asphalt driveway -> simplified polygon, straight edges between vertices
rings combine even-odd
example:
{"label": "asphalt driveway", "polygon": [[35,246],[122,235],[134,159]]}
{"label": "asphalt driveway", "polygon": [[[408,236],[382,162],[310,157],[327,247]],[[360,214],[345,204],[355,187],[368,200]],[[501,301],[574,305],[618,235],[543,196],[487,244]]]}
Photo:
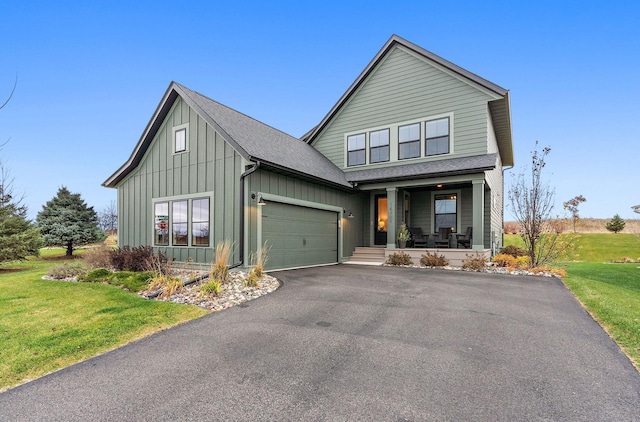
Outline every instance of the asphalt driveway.
{"label": "asphalt driveway", "polygon": [[383,267],[341,265],[274,273],[285,283],[278,291],[242,306],[187,323],[0,394],[0,420],[365,420],[388,421],[423,420],[546,420],[623,421],[640,420],[640,375],[623,354],[557,279]]}

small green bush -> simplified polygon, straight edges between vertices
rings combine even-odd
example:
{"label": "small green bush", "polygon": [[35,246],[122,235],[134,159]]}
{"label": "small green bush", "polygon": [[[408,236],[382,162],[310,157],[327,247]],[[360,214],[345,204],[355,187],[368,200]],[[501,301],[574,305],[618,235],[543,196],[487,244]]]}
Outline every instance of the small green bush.
{"label": "small green bush", "polygon": [[86,271],[86,267],[80,262],[75,262],[71,263],[65,263],[51,267],[47,275],[52,278],[58,280],[66,279],[71,278],[78,276]]}
{"label": "small green bush", "polygon": [[222,283],[217,280],[213,279],[203,284],[199,288],[200,296],[212,296],[214,297],[219,295],[223,290]]}
{"label": "small green bush", "polygon": [[420,264],[427,267],[443,267],[449,264],[446,258],[442,255],[438,255],[434,252],[435,253],[428,253],[428,252],[422,256],[420,260]]}
{"label": "small green bush", "polygon": [[258,275],[258,271],[254,269],[252,269],[247,275],[247,276],[244,280],[244,282],[245,286],[250,287],[256,287],[261,277],[261,276]]}
{"label": "small green bush", "polygon": [[478,253],[469,255],[469,254],[466,255],[466,259],[463,263],[463,269],[471,270],[476,271],[480,271],[486,267],[486,258],[482,255]]}
{"label": "small green bush", "polygon": [[513,245],[508,245],[501,249],[499,253],[512,256],[516,258],[522,256],[526,256],[528,252],[524,249],[520,247]]}
{"label": "small green bush", "polygon": [[410,256],[407,254],[403,252],[395,252],[388,257],[386,263],[390,265],[398,266],[402,266],[404,265],[406,266],[413,265],[413,263]]}
{"label": "small green bush", "polygon": [[150,272],[142,272],[122,271],[120,272],[112,273],[109,279],[107,280],[110,284],[122,287],[129,291],[136,292],[146,290],[154,274]]}
{"label": "small green bush", "polygon": [[95,282],[108,281],[111,276],[112,276],[112,272],[104,268],[99,268],[88,272],[88,273],[78,276],[78,281],[87,282]]}

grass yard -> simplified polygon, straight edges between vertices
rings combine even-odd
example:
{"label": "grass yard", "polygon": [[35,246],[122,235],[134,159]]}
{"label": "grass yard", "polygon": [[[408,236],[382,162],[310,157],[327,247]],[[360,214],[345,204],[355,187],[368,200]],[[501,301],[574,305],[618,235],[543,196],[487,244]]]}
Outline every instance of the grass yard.
{"label": "grass yard", "polygon": [[[556,264],[567,269],[568,276],[562,279],[565,284],[585,307],[629,356],[636,366],[640,368],[640,263],[626,264],[610,262],[630,258],[637,261],[640,257],[640,237],[632,234],[590,233],[581,235],[576,244],[577,248],[568,261]],[[505,244],[523,245],[518,235],[505,235]]]}
{"label": "grass yard", "polygon": [[0,265],[0,391],[104,352],[153,333],[206,314],[206,310],[196,307],[156,301],[150,301],[112,285],[41,280],[50,267],[63,262],[64,249],[45,250],[39,259],[32,258],[26,262]]}

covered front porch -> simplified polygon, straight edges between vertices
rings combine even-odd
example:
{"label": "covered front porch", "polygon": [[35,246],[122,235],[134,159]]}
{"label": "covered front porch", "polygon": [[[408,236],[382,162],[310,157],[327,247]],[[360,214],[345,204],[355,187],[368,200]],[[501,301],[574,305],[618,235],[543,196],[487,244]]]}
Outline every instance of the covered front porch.
{"label": "covered front porch", "polygon": [[348,263],[359,264],[380,265],[386,262],[389,256],[395,253],[401,252],[410,256],[413,264],[420,265],[420,260],[423,255],[436,253],[435,254],[444,256],[450,266],[461,267],[466,259],[468,255],[474,255],[477,253],[483,255],[488,261],[491,256],[491,249],[476,250],[453,248],[409,248],[399,249],[395,248],[391,249],[384,247],[357,247]]}
{"label": "covered front porch", "polygon": [[367,186],[369,193],[368,225],[365,225],[364,246],[383,247],[391,252],[401,246],[398,240],[398,233],[402,224],[405,223],[412,235],[406,243],[409,249],[418,249],[424,251],[441,251],[448,254],[457,255],[453,250],[467,250],[461,255],[474,251],[496,250],[501,240],[500,231],[502,217],[501,210],[502,202],[497,193],[492,192],[485,180],[484,175],[480,177],[449,179],[449,183],[441,183],[437,180],[428,181],[424,180],[381,186]]}

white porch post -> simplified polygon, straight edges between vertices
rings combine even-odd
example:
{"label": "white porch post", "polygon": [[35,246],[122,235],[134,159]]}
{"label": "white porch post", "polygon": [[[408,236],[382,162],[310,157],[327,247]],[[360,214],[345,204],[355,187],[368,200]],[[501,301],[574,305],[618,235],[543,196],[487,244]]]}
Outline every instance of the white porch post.
{"label": "white porch post", "polygon": [[387,232],[387,249],[395,249],[396,247],[395,239],[396,233],[396,225],[397,193],[397,189],[395,186],[390,188],[386,188],[387,194],[388,213]]}
{"label": "white porch post", "polygon": [[472,202],[473,218],[473,229],[472,250],[485,250],[484,243],[484,193],[485,181],[483,180],[472,180],[473,188],[473,198]]}

